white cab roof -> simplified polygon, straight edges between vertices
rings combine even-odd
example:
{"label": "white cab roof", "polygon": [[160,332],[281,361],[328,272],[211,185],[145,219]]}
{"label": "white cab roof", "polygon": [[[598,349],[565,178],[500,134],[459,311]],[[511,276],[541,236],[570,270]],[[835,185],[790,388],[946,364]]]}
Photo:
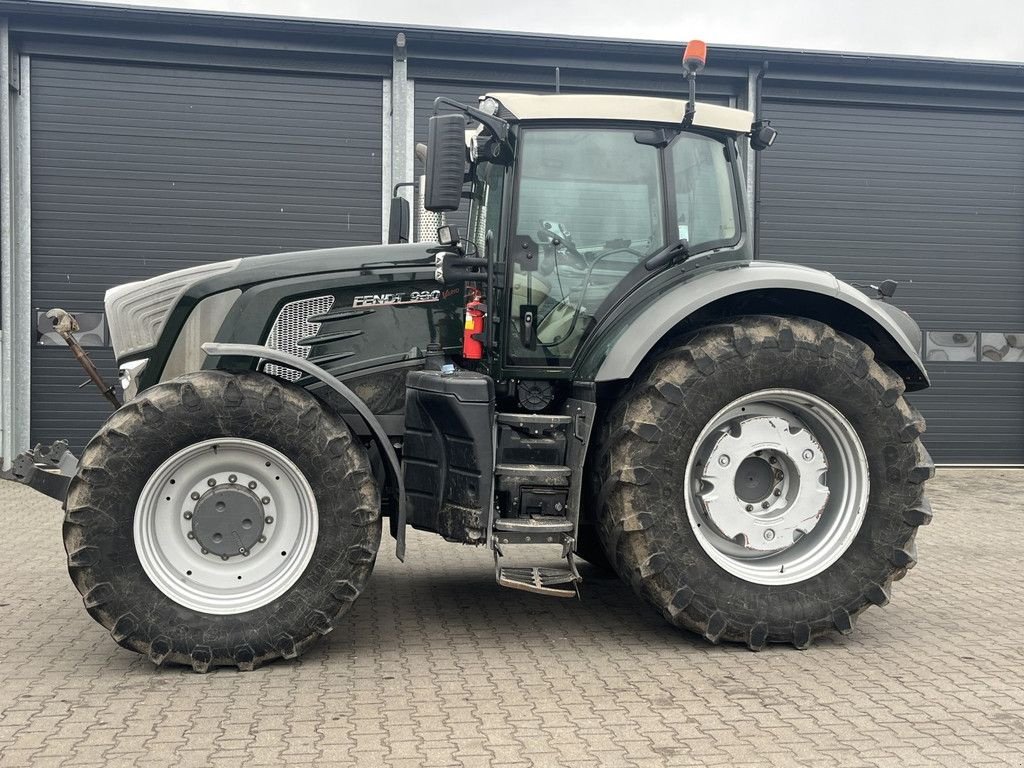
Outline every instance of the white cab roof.
{"label": "white cab roof", "polygon": [[[684,100],[629,95],[579,94],[533,94],[500,92],[486,94],[485,98],[493,98],[518,120],[626,120],[679,125],[682,121],[686,104]],[[749,133],[754,116],[749,111],[696,102],[693,125],[735,133]]]}

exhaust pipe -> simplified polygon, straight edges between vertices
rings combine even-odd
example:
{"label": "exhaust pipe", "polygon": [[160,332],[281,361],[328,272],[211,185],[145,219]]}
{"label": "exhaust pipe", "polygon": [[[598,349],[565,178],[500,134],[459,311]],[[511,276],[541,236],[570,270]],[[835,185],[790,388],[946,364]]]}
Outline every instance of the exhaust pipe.
{"label": "exhaust pipe", "polygon": [[[426,188],[426,175],[420,175],[417,179],[415,198],[415,208],[416,212],[415,223],[414,242],[437,242],[437,229],[445,224],[445,217],[443,213],[433,212],[425,210]],[[425,169],[428,146],[421,142],[415,145],[415,158]]]}
{"label": "exhaust pipe", "polygon": [[426,190],[426,175],[421,175],[418,179],[416,198],[416,242],[437,242],[437,229],[445,224],[445,216],[443,212],[435,212],[426,210],[424,205]]}

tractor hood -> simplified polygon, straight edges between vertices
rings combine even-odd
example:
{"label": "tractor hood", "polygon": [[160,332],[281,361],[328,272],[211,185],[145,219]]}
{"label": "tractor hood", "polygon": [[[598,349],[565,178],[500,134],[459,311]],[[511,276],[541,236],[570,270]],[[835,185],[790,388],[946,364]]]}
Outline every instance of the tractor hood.
{"label": "tractor hood", "polygon": [[366,275],[370,283],[376,283],[375,274],[408,268],[434,268],[433,244],[416,244],[361,246],[300,251],[249,257],[201,265],[159,275],[146,280],[119,285],[105,292],[104,306],[115,355],[118,360],[131,359],[156,346],[169,320],[184,320],[199,301],[211,295],[234,289],[245,290],[260,284],[312,275],[326,276],[342,272],[354,272]]}
{"label": "tractor hood", "polygon": [[432,341],[449,350],[461,345],[461,311],[464,304],[463,289],[441,286],[434,280],[436,242],[324,249],[250,257],[195,267],[112,288],[106,295],[105,306],[116,358],[123,371],[134,371],[134,380],[124,389],[141,390],[163,380],[201,368],[223,366],[238,367],[239,361],[226,361],[204,356],[200,346],[207,342],[263,345],[309,360],[336,376],[380,375],[389,367],[417,364]]}

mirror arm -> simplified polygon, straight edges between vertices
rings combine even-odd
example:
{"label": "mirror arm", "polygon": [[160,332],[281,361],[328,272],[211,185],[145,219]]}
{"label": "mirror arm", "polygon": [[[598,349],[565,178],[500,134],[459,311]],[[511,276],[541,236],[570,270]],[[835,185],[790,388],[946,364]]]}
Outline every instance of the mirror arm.
{"label": "mirror arm", "polygon": [[438,114],[439,107],[448,106],[480,123],[499,141],[503,144],[507,142],[509,126],[508,122],[493,115],[488,114],[476,108],[456,101],[450,98],[441,96],[434,100],[434,115]]}

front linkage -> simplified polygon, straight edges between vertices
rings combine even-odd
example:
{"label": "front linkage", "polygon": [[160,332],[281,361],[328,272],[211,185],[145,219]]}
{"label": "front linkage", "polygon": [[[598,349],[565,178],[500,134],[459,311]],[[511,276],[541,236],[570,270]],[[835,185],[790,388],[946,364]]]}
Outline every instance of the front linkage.
{"label": "front linkage", "polygon": [[[77,471],[78,459],[70,451],[67,441],[58,440],[47,446],[38,443],[33,449],[24,452],[13,458],[10,470],[3,470],[4,462],[0,456],[0,479],[22,483],[46,495],[64,502],[70,481]],[[47,317],[51,319],[55,331],[64,339],[75,358],[106,400],[116,409],[121,405],[114,392],[114,387],[106,384],[92,360],[78,342],[73,334],[80,329],[75,318],[63,309],[55,308],[47,311]]]}
{"label": "front linkage", "polygon": [[[48,446],[37,444],[33,449],[23,452],[13,459],[11,468],[7,470],[0,469],[0,479],[22,483],[46,495],[63,502],[66,496],[69,484],[77,469],[78,459],[69,451],[67,441],[59,440]],[[4,463],[0,457],[0,466]]]}

